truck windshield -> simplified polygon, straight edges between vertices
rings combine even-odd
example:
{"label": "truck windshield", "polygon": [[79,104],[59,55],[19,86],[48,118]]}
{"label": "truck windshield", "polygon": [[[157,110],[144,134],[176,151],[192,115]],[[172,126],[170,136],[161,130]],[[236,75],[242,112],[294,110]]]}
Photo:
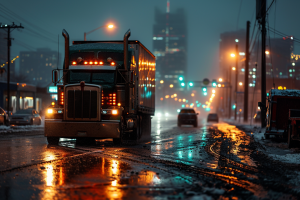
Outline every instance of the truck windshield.
{"label": "truck windshield", "polygon": [[95,72],[90,72],[84,71],[78,70],[80,71],[70,71],[70,76],[69,83],[80,83],[81,81],[85,81],[85,83],[89,83],[101,85],[104,87],[111,87],[114,85],[115,79],[115,71],[111,71]]}

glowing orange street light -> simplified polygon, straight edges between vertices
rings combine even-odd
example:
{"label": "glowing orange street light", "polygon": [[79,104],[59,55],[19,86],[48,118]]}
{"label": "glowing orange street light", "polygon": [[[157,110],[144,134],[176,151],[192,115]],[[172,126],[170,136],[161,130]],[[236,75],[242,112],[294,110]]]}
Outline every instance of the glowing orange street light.
{"label": "glowing orange street light", "polygon": [[106,27],[110,29],[114,28],[114,25],[112,24],[107,25],[101,26],[93,30],[88,32],[84,32],[84,41],[86,41],[86,35],[87,35],[101,28],[102,28]]}
{"label": "glowing orange street light", "polygon": [[219,81],[222,82],[222,78],[219,78]]}
{"label": "glowing orange street light", "polygon": [[231,57],[235,57],[235,54],[233,53],[231,53]]}
{"label": "glowing orange street light", "polygon": [[170,84],[170,88],[173,88],[173,84]]}
{"label": "glowing orange street light", "polygon": [[234,67],[232,67],[232,70],[235,71],[237,69]]}
{"label": "glowing orange street light", "polygon": [[266,55],[269,55],[270,53],[267,49],[265,52]]}
{"label": "glowing orange street light", "polygon": [[239,85],[242,86],[244,84],[241,82],[239,82]]}

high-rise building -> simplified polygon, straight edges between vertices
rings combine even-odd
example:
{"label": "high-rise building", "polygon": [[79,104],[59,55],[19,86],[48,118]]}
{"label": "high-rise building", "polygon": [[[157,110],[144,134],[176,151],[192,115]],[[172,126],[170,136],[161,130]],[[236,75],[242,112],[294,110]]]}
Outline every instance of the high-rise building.
{"label": "high-rise building", "polygon": [[47,48],[41,48],[34,51],[24,51],[20,52],[20,74],[27,77],[26,78],[28,83],[42,87],[48,86],[48,85],[52,83],[52,70],[57,68],[57,61],[58,57],[57,51],[53,51]]}
{"label": "high-rise building", "polygon": [[179,91],[185,88],[181,88],[178,79],[181,76],[186,79],[187,69],[187,32],[186,15],[184,9],[180,8],[173,12],[170,11],[170,4],[169,0],[167,2],[166,12],[162,11],[157,8],[155,10],[155,22],[153,26],[153,52],[156,57],[156,99],[156,104],[158,108],[162,108],[166,112],[170,111],[172,112],[177,110],[171,108],[173,104],[175,105],[178,101],[175,102],[174,93],[176,97]]}
{"label": "high-rise building", "polygon": [[156,80],[163,80],[167,82],[171,82],[176,83],[179,75],[186,76],[187,66],[187,37],[186,16],[183,8],[178,9],[174,12],[170,12],[170,3],[171,2],[167,1],[167,7],[166,12],[162,12],[157,7],[155,10],[155,23],[153,26],[153,52],[157,59],[156,62]]}

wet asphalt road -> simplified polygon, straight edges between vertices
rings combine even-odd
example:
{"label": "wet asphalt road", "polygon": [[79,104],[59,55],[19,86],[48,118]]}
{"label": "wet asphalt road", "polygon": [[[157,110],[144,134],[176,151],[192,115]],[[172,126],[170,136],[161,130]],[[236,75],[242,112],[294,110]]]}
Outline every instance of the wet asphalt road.
{"label": "wet asphalt road", "polygon": [[255,142],[251,136],[226,123],[207,123],[203,120],[199,120],[198,127],[187,126],[177,127],[175,119],[152,119],[152,140],[136,145],[129,145],[113,146],[111,140],[99,140],[96,145],[79,145],[73,140],[67,140],[61,139],[59,146],[48,146],[44,135],[26,136],[1,136],[0,143],[0,199],[122,199],[242,199],[297,199],[300,195],[300,182],[294,173],[298,173],[299,167],[292,165],[286,165],[271,160],[258,150],[259,144]]}

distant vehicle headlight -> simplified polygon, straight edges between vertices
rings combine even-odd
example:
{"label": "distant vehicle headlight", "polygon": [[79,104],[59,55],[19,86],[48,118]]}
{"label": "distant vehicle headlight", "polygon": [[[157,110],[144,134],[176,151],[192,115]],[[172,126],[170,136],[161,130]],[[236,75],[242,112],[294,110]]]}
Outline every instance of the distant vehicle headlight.
{"label": "distant vehicle headlight", "polygon": [[48,114],[52,114],[53,113],[53,109],[49,108],[47,111]]}

